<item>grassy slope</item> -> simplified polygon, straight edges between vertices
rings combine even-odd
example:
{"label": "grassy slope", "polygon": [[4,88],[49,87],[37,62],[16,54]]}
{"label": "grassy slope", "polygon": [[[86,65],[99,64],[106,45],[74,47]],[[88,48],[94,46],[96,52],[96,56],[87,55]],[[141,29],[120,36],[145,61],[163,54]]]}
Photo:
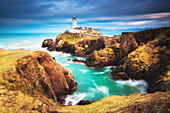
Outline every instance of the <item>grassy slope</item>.
{"label": "grassy slope", "polygon": [[[58,112],[62,112],[67,113],[65,112],[76,113],[93,113],[91,112],[98,113],[113,112],[117,113],[118,112],[148,112],[159,103],[159,104],[163,102],[169,102],[169,98],[170,98],[169,94],[170,92],[163,93],[161,92],[157,92],[159,93],[149,94],[140,94],[136,93],[129,96],[113,96],[104,98],[99,101],[93,103],[89,105],[81,106],[67,106],[61,107],[58,109],[55,110]],[[157,107],[158,108],[153,108],[153,111],[167,111],[167,105],[163,104]],[[136,109],[133,109],[134,108]]]}
{"label": "grassy slope", "polygon": [[81,36],[81,38],[78,34],[72,33],[68,33],[64,32],[66,33],[62,33],[55,38],[58,39],[63,39],[64,41],[68,41],[69,43],[73,43],[73,44],[77,42],[77,41],[81,41],[83,37],[84,38],[90,40],[94,40],[99,38],[93,37],[87,37]]}
{"label": "grassy slope", "polygon": [[[0,112],[30,112],[32,105],[33,105],[36,103],[32,100],[34,100],[34,98],[29,96],[25,94],[25,95],[19,91],[16,91],[8,90],[12,84],[13,83],[9,83],[8,80],[7,80],[3,78],[3,74],[7,71],[13,71],[16,76],[17,76],[17,73],[14,71],[12,70],[15,70],[15,64],[17,60],[18,59],[26,55],[33,53],[33,51],[23,50],[5,50],[1,49],[0,52]],[[35,112],[37,112],[36,110]],[[6,77],[7,79],[7,76]]]}
{"label": "grassy slope", "polygon": [[[34,51],[22,50],[23,49],[17,50],[5,50],[1,49],[0,52],[0,84],[8,85],[7,80],[6,82],[3,78],[3,74],[9,71],[14,72],[15,72],[15,64],[19,58],[20,58],[29,54],[32,54],[33,52]],[[15,74],[17,74],[16,72]]]}
{"label": "grassy slope", "polygon": [[[10,113],[31,112],[41,112],[42,108],[43,110],[43,104],[47,104],[46,105],[45,109],[46,107],[48,110],[47,106],[53,107],[54,106],[56,107],[58,105],[54,105],[53,101],[54,100],[49,99],[43,95],[40,95],[32,96],[29,94],[28,90],[25,89],[25,90],[21,89],[23,91],[17,90],[15,88],[16,82],[17,84],[22,86],[21,88],[24,88],[22,82],[20,78],[20,76],[17,72],[15,67],[18,59],[28,55],[36,55],[35,52],[37,51],[23,50],[24,49],[16,50],[6,50],[0,49],[0,112],[7,113],[7,112]],[[15,82],[10,82],[10,81],[14,81]],[[36,108],[33,110],[31,109]],[[26,91],[28,92],[24,92]]]}

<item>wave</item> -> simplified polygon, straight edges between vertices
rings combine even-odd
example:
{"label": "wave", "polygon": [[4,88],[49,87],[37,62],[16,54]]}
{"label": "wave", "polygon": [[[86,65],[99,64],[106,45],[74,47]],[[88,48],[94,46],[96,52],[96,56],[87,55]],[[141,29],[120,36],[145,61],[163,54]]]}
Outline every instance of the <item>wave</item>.
{"label": "wave", "polygon": [[61,63],[59,64],[65,67],[66,66],[70,66],[70,64],[63,64]]}
{"label": "wave", "polygon": [[87,73],[85,72],[90,71],[88,70],[82,69],[78,70],[84,73]]}
{"label": "wave", "polygon": [[109,88],[105,86],[98,86],[94,81],[93,79],[92,81],[93,85],[97,88],[94,90],[96,90],[103,93],[104,94],[106,95],[104,96],[110,96],[109,92]]}
{"label": "wave", "polygon": [[72,56],[68,53],[64,53],[56,51],[52,52],[52,51],[47,52],[51,54],[49,55],[53,55],[61,57],[65,57]]}
{"label": "wave", "polygon": [[71,95],[67,95],[66,99],[65,97],[65,101],[66,101],[64,105],[71,105],[69,104],[73,105],[76,105],[79,101],[85,99],[83,98],[87,96],[87,93],[78,93],[76,92]]}
{"label": "wave", "polygon": [[123,87],[125,85],[134,86],[132,87],[136,87],[141,91],[139,92],[144,94],[147,93],[146,90],[148,86],[147,82],[144,80],[133,80],[129,79],[131,80],[120,80],[114,81],[119,85],[117,86]]}
{"label": "wave", "polygon": [[66,57],[71,56],[70,53],[62,53],[62,57]]}
{"label": "wave", "polygon": [[112,70],[108,69],[102,72],[95,72],[92,74],[103,74]]}

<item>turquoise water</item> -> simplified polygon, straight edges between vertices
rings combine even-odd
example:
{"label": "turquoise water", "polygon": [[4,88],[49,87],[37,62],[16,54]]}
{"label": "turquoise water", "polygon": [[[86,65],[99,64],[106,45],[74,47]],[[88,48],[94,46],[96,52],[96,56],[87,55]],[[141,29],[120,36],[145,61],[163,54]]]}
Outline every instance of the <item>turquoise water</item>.
{"label": "turquoise water", "polygon": [[68,59],[72,59],[76,58],[85,60],[87,58],[81,57],[76,57],[72,56],[69,54],[58,52],[50,52],[43,48],[41,48],[42,41],[45,39],[50,38],[54,39],[58,35],[56,34],[0,34],[0,48],[12,49],[16,49],[21,48],[33,50],[33,49],[42,50],[47,52],[54,57],[55,57],[56,61],[60,63],[63,66],[71,70],[72,71],[76,81],[78,82],[77,91],[67,96],[66,101],[66,106],[70,101],[74,105],[80,101],[81,100],[99,100],[102,98],[114,95],[126,96],[135,92],[144,93],[146,93],[147,83],[143,80],[133,80],[135,81],[130,80],[126,81],[120,80],[116,81],[112,80],[110,73],[111,73],[110,67],[107,67],[99,69],[86,67],[84,64],[80,63],[75,63],[71,61],[66,60]]}

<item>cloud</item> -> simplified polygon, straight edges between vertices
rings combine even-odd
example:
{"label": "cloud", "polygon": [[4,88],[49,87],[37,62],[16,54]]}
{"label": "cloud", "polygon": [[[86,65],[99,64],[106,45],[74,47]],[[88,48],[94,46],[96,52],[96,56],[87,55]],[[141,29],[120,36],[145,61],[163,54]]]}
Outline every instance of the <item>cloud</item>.
{"label": "cloud", "polygon": [[154,23],[153,21],[136,21],[132,22],[111,22],[106,24],[109,24],[122,25],[142,25]]}
{"label": "cloud", "polygon": [[21,40],[20,43],[15,43],[16,46],[24,45],[32,43],[32,41],[26,40]]}
{"label": "cloud", "polygon": [[79,21],[83,22],[88,21],[112,21],[116,20],[117,21],[132,20],[145,20],[149,19],[147,20],[153,19],[151,20],[158,19],[163,19],[167,20],[165,19],[169,20],[170,18],[170,12],[164,12],[162,13],[145,14],[139,15],[134,15],[126,16],[128,15],[124,16],[117,16],[103,17],[98,17],[90,18],[80,19]]}
{"label": "cloud", "polygon": [[104,23],[100,25],[108,24],[113,25],[109,27],[117,27],[115,25],[134,26],[150,24],[156,24],[160,26],[164,24],[163,22],[167,23],[170,18],[170,10],[169,3],[170,5],[170,0],[113,0],[0,0],[0,32],[15,32],[16,30],[20,32],[24,30],[24,31],[28,31],[33,30],[37,31],[38,26],[40,31],[44,31],[46,30],[41,30],[42,26],[54,26],[48,29],[48,33],[56,25],[61,24],[61,28],[57,30],[63,31],[65,26],[71,25],[71,19],[73,15],[76,15],[78,19],[79,25],[91,25],[94,23]]}

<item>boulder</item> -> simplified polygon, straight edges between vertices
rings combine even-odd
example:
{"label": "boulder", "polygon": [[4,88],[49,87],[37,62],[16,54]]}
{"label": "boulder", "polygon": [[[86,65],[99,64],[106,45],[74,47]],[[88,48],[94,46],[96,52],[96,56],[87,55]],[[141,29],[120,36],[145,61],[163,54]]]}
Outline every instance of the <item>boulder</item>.
{"label": "boulder", "polygon": [[85,61],[81,59],[67,59],[67,60],[80,63],[85,63]]}
{"label": "boulder", "polygon": [[42,47],[48,47],[52,45],[53,44],[54,46],[54,42],[53,39],[45,39],[42,43]]}
{"label": "boulder", "polygon": [[70,94],[71,92],[76,91],[76,87],[77,83],[74,81],[74,77],[72,72],[69,70],[63,67],[54,60],[48,53],[44,52],[36,52],[35,55],[29,55],[19,59],[17,62],[16,69],[20,76],[26,87],[32,94],[36,95],[40,93],[45,94],[49,97],[51,97],[56,101],[58,100],[64,100],[59,98],[62,97],[64,95]]}
{"label": "boulder", "polygon": [[80,102],[76,105],[86,105],[90,104],[94,102],[97,102],[95,101],[86,100],[83,100],[79,101]]}

